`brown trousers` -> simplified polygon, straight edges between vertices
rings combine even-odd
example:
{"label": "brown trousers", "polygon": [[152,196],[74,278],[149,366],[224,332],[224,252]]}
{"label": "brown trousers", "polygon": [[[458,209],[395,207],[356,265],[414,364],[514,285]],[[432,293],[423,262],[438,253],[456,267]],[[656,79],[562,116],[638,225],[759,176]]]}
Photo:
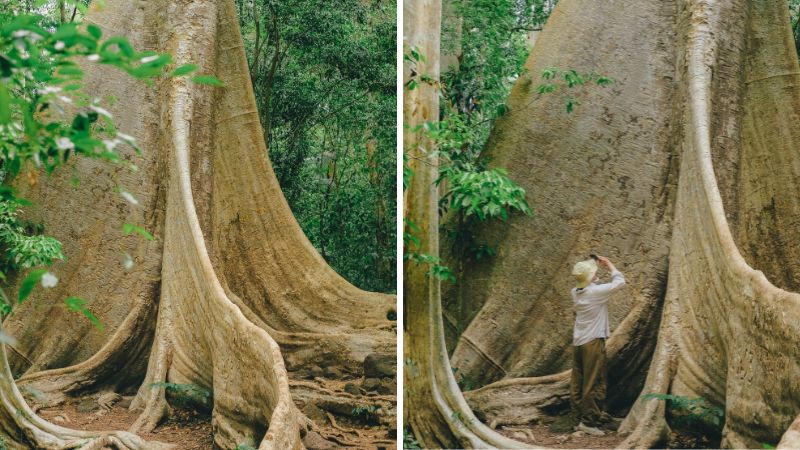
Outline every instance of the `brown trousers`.
{"label": "brown trousers", "polygon": [[587,425],[596,426],[607,420],[609,416],[605,413],[606,385],[606,362],[605,339],[595,339],[583,345],[574,347],[573,367],[571,377],[571,383],[570,396],[572,412],[576,419]]}

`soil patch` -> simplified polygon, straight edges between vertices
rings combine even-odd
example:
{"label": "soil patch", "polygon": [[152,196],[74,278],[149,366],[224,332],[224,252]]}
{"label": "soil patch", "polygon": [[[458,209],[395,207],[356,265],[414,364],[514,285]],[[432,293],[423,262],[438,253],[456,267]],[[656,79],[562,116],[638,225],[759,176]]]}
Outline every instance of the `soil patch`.
{"label": "soil patch", "polygon": [[[515,440],[543,447],[569,449],[616,449],[627,437],[612,431],[605,431],[605,436],[592,436],[582,432],[576,432],[573,423],[565,416],[552,416],[544,418],[538,423],[527,426],[515,426],[501,427],[497,431],[506,436]],[[719,438],[715,439],[698,432],[691,432],[684,430],[673,430],[670,434],[669,439],[657,448],[674,449],[696,449],[719,448]]]}
{"label": "soil patch", "polygon": [[[297,407],[314,422],[303,440],[308,450],[328,450],[344,448],[396,450],[396,416],[392,410],[391,420],[370,406],[362,407],[342,405],[331,401],[320,404],[308,404],[296,399]],[[62,426],[87,431],[129,430],[141,412],[128,410],[132,397],[121,397],[111,394],[71,399],[62,405],[50,406],[38,404],[34,398],[29,398],[30,404],[43,419]],[[139,435],[146,440],[176,444],[176,450],[210,450],[214,448],[212,427],[210,414],[187,409],[173,408],[170,417],[162,422],[153,432]],[[396,392],[381,393],[364,390],[364,379],[344,376],[345,380],[327,380],[319,378],[303,381],[308,385],[316,386],[335,397],[359,399],[362,405],[396,404]],[[395,379],[383,379],[373,388],[381,389],[396,383]],[[100,407],[102,401],[108,408]]]}
{"label": "soil patch", "polygon": [[[127,430],[137,419],[139,412],[130,411],[116,403],[107,410],[100,408],[93,411],[83,406],[90,401],[96,401],[91,396],[58,406],[39,409],[38,414],[44,419],[56,424],[71,428],[88,431],[100,431]],[[184,450],[206,450],[213,449],[213,436],[210,415],[180,410],[175,410],[171,417],[160,424],[153,432],[139,435],[149,441],[177,444],[177,448]]]}
{"label": "soil patch", "polygon": [[617,447],[625,438],[615,432],[608,432],[603,436],[591,436],[581,432],[567,431],[552,431],[550,425],[541,422],[527,427],[503,427],[497,430],[502,434],[516,440],[538,446],[544,446],[552,448],[577,449],[612,449]]}

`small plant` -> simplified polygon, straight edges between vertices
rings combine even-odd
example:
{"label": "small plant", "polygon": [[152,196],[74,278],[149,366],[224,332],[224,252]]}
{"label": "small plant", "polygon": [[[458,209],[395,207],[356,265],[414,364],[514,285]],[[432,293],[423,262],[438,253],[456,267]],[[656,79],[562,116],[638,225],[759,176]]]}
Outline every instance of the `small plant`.
{"label": "small plant", "polygon": [[376,405],[362,406],[361,405],[356,407],[352,410],[351,414],[354,418],[362,420],[366,422],[376,421],[377,417],[376,413],[379,408]]}
{"label": "small plant", "polygon": [[475,386],[474,379],[473,381],[470,377],[460,373],[458,368],[451,368],[453,374],[459,386],[461,391],[468,391],[472,390]]}
{"label": "small plant", "polygon": [[456,278],[448,266],[443,265],[440,258],[420,251],[420,242],[416,235],[420,230],[412,221],[405,219],[405,230],[403,234],[404,242],[404,260],[417,264],[429,266],[428,276],[435,277],[442,281],[456,282]]}
{"label": "small plant", "polygon": [[410,427],[405,427],[403,437],[403,449],[410,449],[414,450],[418,449],[422,449],[420,443],[416,440],[412,430]]}
{"label": "small plant", "polygon": [[[565,70],[557,68],[550,68],[543,70],[541,75],[543,82],[538,86],[537,91],[540,94],[552,93],[565,88],[573,88],[583,86],[588,83],[594,83],[600,86],[604,86],[613,83],[613,80],[605,76],[600,75],[594,72],[584,73],[580,73],[573,69]],[[573,112],[574,108],[580,104],[577,100],[568,95],[564,94],[564,99],[567,113]]]}
{"label": "small plant", "polygon": [[668,409],[676,413],[676,424],[683,424],[687,425],[700,424],[709,422],[715,426],[720,427],[725,412],[720,408],[710,405],[707,400],[701,397],[695,398],[690,398],[683,396],[652,393],[642,396],[642,400],[649,400],[654,399],[666,401]]}
{"label": "small plant", "polygon": [[163,388],[167,393],[171,394],[176,405],[187,408],[197,405],[205,407],[210,407],[212,398],[212,393],[208,390],[193,384],[180,384],[164,382],[151,383],[151,388]]}
{"label": "small plant", "polygon": [[7,273],[13,270],[28,269],[39,266],[48,266],[57,260],[64,259],[61,243],[54,238],[38,234],[42,227],[24,223],[18,219],[20,202],[8,201],[2,200],[0,204],[0,244],[3,248],[2,257],[3,272]]}
{"label": "small plant", "polygon": [[238,444],[235,450],[256,450],[256,448],[246,444]]}
{"label": "small plant", "polygon": [[508,173],[503,169],[498,168],[482,170],[477,169],[457,170],[451,167],[443,169],[442,178],[447,178],[449,188],[440,201],[440,205],[463,211],[464,217],[475,216],[481,221],[493,218],[500,218],[507,221],[511,210],[517,210],[527,215],[531,215],[531,210],[525,199],[525,190],[517,185],[508,177]]}

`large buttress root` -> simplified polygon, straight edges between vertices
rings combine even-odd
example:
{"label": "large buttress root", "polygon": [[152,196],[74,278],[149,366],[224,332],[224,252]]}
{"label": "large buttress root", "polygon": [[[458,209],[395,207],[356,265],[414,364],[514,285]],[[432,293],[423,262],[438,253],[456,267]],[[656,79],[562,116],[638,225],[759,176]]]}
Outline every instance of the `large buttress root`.
{"label": "large buttress root", "polygon": [[99,432],[72,430],[52,424],[40,418],[28,405],[14,382],[7,358],[5,345],[0,345],[0,429],[6,438],[3,442],[6,448],[21,449],[34,448],[44,450],[93,449],[136,450],[168,450],[174,446],[153,442],[146,442],[136,435],[124,431],[110,432]]}
{"label": "large buttress root", "polygon": [[[85,381],[102,372],[100,389],[122,389],[138,384],[143,376],[152,339],[159,289],[163,240],[148,241],[135,236],[124,237],[121,232],[124,222],[142,226],[156,236],[163,236],[165,204],[164,161],[166,153],[157,125],[160,119],[158,92],[110,68],[94,67],[86,71],[85,84],[94,95],[115,97],[118,101],[112,108],[115,120],[121,131],[136,137],[142,147],[149,150],[138,158],[131,149],[120,147],[123,159],[139,167],[137,172],[87,159],[71,159],[70,165],[33,185],[23,181],[16,184],[23,196],[33,201],[33,205],[25,209],[26,219],[43,224],[47,233],[61,240],[68,259],[52,268],[61,280],[56,288],[33,293],[30,301],[18,306],[4,324],[7,332],[20,342],[9,355],[12,370],[17,374],[75,366],[55,374],[65,386],[79,383],[76,392],[96,383]],[[94,9],[87,20],[98,23],[107,35],[125,35],[137,49],[159,49],[157,16],[154,11],[142,11],[134,1],[101,10]],[[68,296],[83,297],[105,328],[102,332],[79,315],[66,313],[62,300]],[[139,202],[138,208],[121,201],[116,186],[130,192]],[[129,254],[135,264],[129,272],[122,267],[125,253]],[[71,193],[59,202],[51,201],[66,192]],[[81,182],[77,186],[72,182],[76,178]]]}
{"label": "large buttress root", "polygon": [[[532,216],[514,216],[507,222],[488,223],[475,230],[480,240],[496,248],[496,257],[463,260],[455,288],[442,292],[451,360],[459,375],[478,387],[502,378],[547,375],[569,368],[572,310],[566,295],[571,264],[592,250],[624,262],[629,288],[611,307],[612,326],[616,326],[637,307],[643,323],[651,325],[634,337],[646,344],[637,351],[649,355],[665,285],[675,166],[670,126],[672,95],[672,25],[675,10],[668,2],[601,2],[577,0],[557,4],[525,67],[508,100],[509,111],[495,126],[483,156],[491,166],[507,168],[510,177],[524,187],[535,211]],[[615,80],[612,86],[570,92],[582,103],[572,114],[565,113],[563,96],[537,94],[541,71],[550,67],[598,72]],[[648,361],[645,357],[631,372],[642,378]],[[462,256],[454,255],[447,262],[457,267]],[[584,17],[615,17],[611,20],[586,21]],[[603,59],[596,58],[601,47]]]}
{"label": "large buttress root", "polygon": [[[404,329],[405,338],[404,355],[404,408],[405,424],[413,429],[424,448],[520,448],[524,446],[500,435],[483,424],[475,417],[463,398],[451,371],[445,344],[438,279],[427,275],[427,267],[406,262],[404,269],[405,314]],[[406,209],[405,220],[418,226],[419,252],[438,255],[438,219],[437,196],[434,182],[438,177],[438,159],[432,151],[431,142],[421,134],[411,131],[416,126],[434,119],[438,112],[438,94],[433,86],[422,82],[417,89],[404,92],[404,115],[406,126],[404,133],[404,149],[409,157],[409,165],[414,174],[405,193]],[[441,7],[441,0],[408,0],[403,3],[405,22],[403,33],[405,50],[415,48],[426,57],[414,70],[436,80],[439,75],[439,46]],[[406,68],[405,77],[410,76],[410,69]]]}
{"label": "large buttress root", "polygon": [[[131,191],[151,200],[144,218],[123,219],[131,223],[150,224],[159,244],[141,250],[155,265],[157,274],[146,272],[151,291],[134,302],[127,318],[111,317],[109,325],[115,332],[96,355],[84,361],[62,351],[58,361],[34,361],[33,369],[77,362],[75,366],[28,374],[21,380],[56,401],[101,389],[139,389],[132,406],[143,411],[132,430],[152,430],[169,410],[162,382],[195,385],[213,392],[215,443],[223,449],[245,444],[268,448],[301,448],[300,431],[309,424],[293,404],[286,366],[300,367],[307,364],[338,367],[352,374],[360,374],[363,359],[371,353],[395,353],[394,323],[387,317],[394,308],[393,296],[365,292],[353,287],[328,267],[303,234],[288,207],[268,161],[232,0],[126,2],[110,1],[103,9],[93,8],[89,18],[110,34],[128,35],[139,48],[170,52],[181,63],[197,63],[202,73],[213,73],[227,85],[223,90],[197,86],[180,79],[160,81],[152,94],[136,96],[136,87],[115,81],[125,76],[101,70],[86,82],[98,92],[115,92],[129,129],[140,138],[146,176],[152,178],[152,190]],[[304,402],[317,401],[342,409],[348,405],[379,406],[387,425],[395,404],[390,397],[355,399],[343,393],[297,388]],[[123,381],[109,375],[136,348],[140,356]],[[136,269],[126,274],[118,263],[109,270],[111,277],[131,277],[130,283],[141,283],[142,273]],[[86,228],[101,227],[100,218],[88,218]],[[78,204],[74,210],[89,209],[89,204]],[[77,232],[58,237],[68,241]],[[88,293],[83,295],[91,300],[99,293]]]}
{"label": "large buttress root", "polygon": [[[800,349],[794,343],[800,339],[800,295],[774,286],[770,280],[787,289],[798,290],[797,229],[798,159],[796,149],[800,134],[780,118],[796,116],[800,105],[800,71],[793,45],[787,40],[785,26],[788,20],[784,2],[729,2],[692,1],[686,11],[686,68],[681,81],[688,93],[685,111],[684,156],[682,163],[670,262],[669,288],[656,357],[643,393],[664,392],[693,397],[700,396],[726,409],[721,446],[753,448],[766,443],[774,444],[795,418],[800,401]],[[719,88],[721,82],[712,78],[713,69],[723,65],[727,49],[734,46],[742,53],[741,143],[737,149],[740,167],[736,198],[723,198],[715,171],[724,173],[713,145],[726,131],[717,127],[717,112],[711,107],[726,98]],[[653,422],[663,422],[663,410],[639,400],[624,425],[634,433],[623,445],[650,446],[657,442],[657,436],[648,430]],[[790,449],[800,444],[796,438],[788,437],[780,444]],[[729,27],[729,20],[740,19],[739,27]],[[770,277],[750,266],[748,262],[764,269]],[[735,31],[745,29],[741,39]],[[731,227],[728,217],[736,217]]]}

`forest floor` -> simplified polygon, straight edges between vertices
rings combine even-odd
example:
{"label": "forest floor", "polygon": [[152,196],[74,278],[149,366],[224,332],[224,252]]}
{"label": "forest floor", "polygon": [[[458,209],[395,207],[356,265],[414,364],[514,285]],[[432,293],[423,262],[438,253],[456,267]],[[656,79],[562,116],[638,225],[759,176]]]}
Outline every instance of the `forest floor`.
{"label": "forest floor", "polygon": [[610,449],[615,448],[624,440],[624,436],[620,435],[615,432],[608,432],[603,436],[592,436],[580,431],[574,431],[572,427],[564,426],[559,417],[549,417],[536,424],[529,426],[501,427],[498,431],[509,438],[538,446],[553,448],[588,449]]}
{"label": "forest floor", "polygon": [[[309,450],[329,450],[344,448],[396,450],[396,422],[392,424],[381,423],[360,417],[353,411],[330,411],[311,405],[297,404],[298,408],[315,423],[302,439]],[[31,405],[43,419],[61,426],[88,431],[128,430],[137,418],[140,412],[128,410],[132,397],[122,397],[103,409],[96,395],[73,399],[58,406]],[[139,434],[144,440],[176,444],[176,450],[209,450],[214,448],[210,413],[174,408],[172,415],[150,433]],[[352,391],[355,385],[362,386],[363,382],[318,379],[307,383],[323,383],[326,389],[334,393]],[[379,394],[375,392],[364,392],[362,387],[361,393],[368,402],[370,398],[395,398],[393,393]],[[386,378],[382,384],[387,385],[395,380]]]}
{"label": "forest floor", "polygon": [[[127,406],[130,402],[129,398],[125,398],[112,406],[107,410],[100,408],[95,398],[91,397],[80,399],[54,407],[42,408],[37,412],[42,418],[58,425],[81,430],[92,431],[127,430],[137,419],[139,412],[128,410]],[[146,440],[176,444],[178,449],[187,450],[208,450],[213,448],[213,436],[210,415],[183,410],[175,410],[173,416],[161,423],[153,432],[139,435]]]}
{"label": "forest floor", "polygon": [[[345,448],[396,450],[397,426],[396,409],[381,413],[372,409],[391,403],[396,408],[396,377],[370,378],[341,372],[322,374],[323,370],[316,366],[301,372],[290,372],[290,389],[296,394],[310,386],[316,386],[317,392],[325,392],[345,402],[326,400],[305,402],[302,395],[295,395],[295,403],[303,414],[315,423],[304,439],[304,443],[309,450],[330,450]],[[347,398],[356,399],[365,406],[359,409],[347,403]]]}
{"label": "forest floor", "polygon": [[[605,431],[605,436],[592,436],[580,431],[575,431],[573,427],[564,416],[552,416],[543,418],[540,422],[529,426],[502,427],[498,429],[500,433],[510,438],[533,445],[551,448],[572,449],[614,449],[625,440],[625,436],[612,431]],[[701,434],[671,431],[669,439],[662,448],[669,449],[694,449],[719,448],[719,441]]]}

